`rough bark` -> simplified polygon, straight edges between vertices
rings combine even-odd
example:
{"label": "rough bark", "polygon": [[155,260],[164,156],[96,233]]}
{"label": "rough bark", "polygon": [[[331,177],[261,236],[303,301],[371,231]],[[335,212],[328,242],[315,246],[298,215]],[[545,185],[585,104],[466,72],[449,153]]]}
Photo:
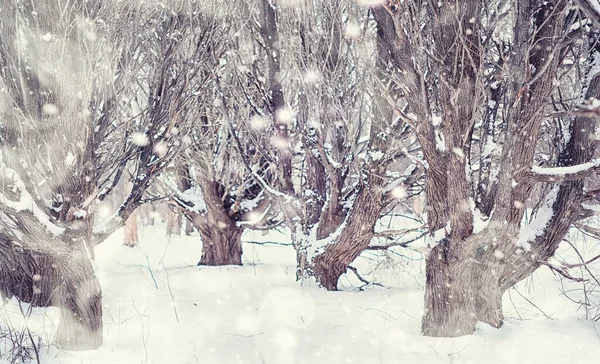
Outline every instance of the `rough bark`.
{"label": "rough bark", "polygon": [[369,188],[364,187],[358,194],[346,221],[340,227],[341,231],[334,241],[326,246],[323,252],[314,257],[311,263],[311,271],[319,284],[328,290],[337,290],[337,284],[339,279],[346,271],[351,262],[359,256],[366,248],[370,243],[374,235],[374,228],[383,206],[383,196]]}
{"label": "rough bark", "polygon": [[478,321],[486,323],[494,327],[500,327],[503,321],[502,306],[501,271],[499,261],[494,255],[492,240],[485,233],[471,237],[468,241],[453,242],[448,240],[441,241],[427,256],[426,269],[425,311],[422,324],[422,331],[424,335],[432,336],[453,337],[472,334]]}
{"label": "rough bark", "polygon": [[220,196],[220,184],[215,181],[202,181],[201,187],[206,206],[207,212],[202,214],[187,213],[188,217],[200,235],[202,243],[202,254],[201,259],[198,265],[218,266],[227,265],[242,265],[242,246],[241,237],[243,229],[238,226],[235,217],[229,215],[228,210],[226,210]]}
{"label": "rough bark", "polygon": [[[431,249],[426,261],[425,311],[422,329],[424,334],[434,336],[458,336],[472,333],[478,320],[498,328],[502,323],[502,295],[504,291],[528,275],[553,254],[571,224],[580,215],[579,208],[583,185],[582,181],[545,181],[561,183],[556,199],[551,204],[554,214],[543,233],[531,243],[531,253],[518,241],[526,202],[536,181],[529,172],[538,146],[538,139],[548,101],[555,89],[557,72],[562,61],[561,53],[569,23],[566,17],[567,1],[545,2],[519,0],[514,3],[514,34],[504,66],[508,70],[502,95],[492,95],[503,103],[502,151],[501,162],[493,167],[499,170],[498,183],[492,194],[489,179],[490,162],[481,165],[479,188],[469,178],[469,161],[474,125],[480,116],[496,118],[495,113],[485,115],[479,107],[485,105],[484,74],[485,47],[481,42],[481,1],[454,0],[427,9],[416,3],[391,1],[373,11],[378,27],[379,58],[401,71],[394,73],[407,100],[410,111],[416,115],[416,132],[424,157],[428,164],[426,192],[429,230],[433,233],[445,227],[444,238]],[[578,119],[572,125],[572,138],[560,157],[559,166],[585,163],[592,157],[594,149],[586,139],[591,122]],[[481,233],[473,234],[473,212],[468,203],[472,196],[485,215],[491,215],[488,226]],[[429,15],[427,29],[418,27],[410,13]],[[436,57],[422,50],[428,40],[433,40]],[[493,120],[485,119],[480,133],[487,133],[493,126]],[[436,125],[432,121],[434,116],[443,120]]]}
{"label": "rough bark", "polygon": [[[24,248],[3,237],[0,241],[0,250],[2,255],[9,258],[0,260],[0,275],[2,279],[0,286],[0,293],[7,298],[13,297],[37,307],[45,307],[54,306],[60,308],[60,320],[54,343],[64,350],[90,350],[98,348],[102,343],[102,296],[99,282],[95,276],[87,253],[82,249],[63,248],[43,249]],[[65,242],[63,246],[69,246],[72,242]]]}
{"label": "rough bark", "polygon": [[269,97],[268,104],[272,117],[274,129],[273,134],[274,141],[278,151],[277,155],[278,159],[277,166],[277,181],[280,188],[287,193],[293,192],[294,188],[292,180],[292,152],[289,141],[288,129],[290,120],[283,120],[278,117],[278,112],[282,111],[286,106],[281,82],[280,78],[281,72],[280,44],[276,10],[276,3],[269,0],[260,0],[261,24],[261,34],[265,45],[265,49],[268,61],[268,70],[269,82],[268,95]]}

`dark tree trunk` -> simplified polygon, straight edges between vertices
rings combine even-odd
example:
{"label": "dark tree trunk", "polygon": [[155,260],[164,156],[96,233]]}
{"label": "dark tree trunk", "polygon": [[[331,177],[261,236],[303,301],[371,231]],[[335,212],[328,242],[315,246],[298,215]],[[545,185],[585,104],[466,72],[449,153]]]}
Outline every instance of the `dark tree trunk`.
{"label": "dark tree trunk", "polygon": [[102,298],[101,289],[86,252],[82,249],[71,248],[68,243],[56,243],[52,248],[26,249],[13,243],[7,239],[0,239],[0,253],[5,259],[0,260],[0,275],[2,279],[0,286],[0,293],[7,298],[13,297],[37,307],[60,307],[61,316],[54,343],[64,350],[90,350],[98,348],[102,343]]}
{"label": "dark tree trunk", "polygon": [[198,265],[218,266],[225,265],[242,265],[242,248],[241,237],[243,229],[237,226],[235,216],[229,216],[229,212],[225,207],[219,193],[221,188],[219,183],[215,181],[203,181],[200,185],[206,205],[207,212],[203,214],[193,214],[193,216],[188,213],[188,217],[200,235],[202,242],[202,254],[201,259]]}
{"label": "dark tree trunk", "polygon": [[199,265],[215,266],[232,265],[242,265],[242,244],[241,239],[242,231],[239,227],[235,226],[235,222],[229,221],[218,220],[208,217],[208,221],[202,223],[199,230],[202,241],[202,256]]}
{"label": "dark tree trunk", "polygon": [[380,193],[374,192],[370,189],[365,187],[359,192],[343,229],[338,237],[330,244],[326,247],[324,252],[314,257],[311,266],[312,272],[318,283],[329,291],[337,290],[337,284],[339,279],[346,271],[348,267],[369,245],[374,235],[374,228],[380,213],[383,206],[383,197]]}

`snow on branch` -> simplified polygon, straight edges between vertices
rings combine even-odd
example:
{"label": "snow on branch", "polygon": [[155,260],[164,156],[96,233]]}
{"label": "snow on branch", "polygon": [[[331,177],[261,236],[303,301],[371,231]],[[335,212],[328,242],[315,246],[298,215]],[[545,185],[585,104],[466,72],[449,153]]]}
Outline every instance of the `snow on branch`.
{"label": "snow on branch", "polygon": [[574,0],[573,3],[580,8],[585,15],[587,17],[594,22],[597,27],[600,27],[600,0]]}
{"label": "snow on branch", "polygon": [[534,166],[521,177],[522,179],[529,180],[533,182],[555,182],[576,180],[585,178],[596,172],[600,167],[600,159],[596,158],[589,162],[572,166],[562,167],[549,167],[549,168]]}

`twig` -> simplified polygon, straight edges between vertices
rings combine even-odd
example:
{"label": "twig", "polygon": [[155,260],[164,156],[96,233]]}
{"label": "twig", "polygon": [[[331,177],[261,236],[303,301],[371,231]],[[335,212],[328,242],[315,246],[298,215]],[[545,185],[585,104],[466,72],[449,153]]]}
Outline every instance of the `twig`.
{"label": "twig", "polygon": [[356,276],[360,281],[366,285],[368,285],[371,283],[365,279],[361,276],[356,268],[352,266],[348,266],[348,270],[349,268]]}
{"label": "twig", "polygon": [[283,243],[268,241],[264,242],[250,241],[245,241],[244,244],[261,245],[270,245],[289,246],[293,246],[293,244],[291,243]]}
{"label": "twig", "polygon": [[527,298],[522,294],[517,289],[513,287],[514,290],[525,300],[531,305],[534,307],[548,319],[552,320],[552,317],[548,315],[530,300]]}
{"label": "twig", "polygon": [[561,275],[566,278],[572,280],[576,282],[581,282],[585,281],[585,279],[578,277],[574,277],[569,274],[566,270],[565,268],[571,268],[567,266],[563,267],[558,267],[544,261],[539,261],[539,263],[548,267],[553,271],[560,274]]}

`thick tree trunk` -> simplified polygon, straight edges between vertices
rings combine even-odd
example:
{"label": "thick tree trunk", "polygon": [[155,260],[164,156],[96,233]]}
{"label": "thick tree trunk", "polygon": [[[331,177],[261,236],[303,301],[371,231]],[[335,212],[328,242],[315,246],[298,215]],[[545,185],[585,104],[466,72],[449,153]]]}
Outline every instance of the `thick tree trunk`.
{"label": "thick tree trunk", "polygon": [[60,348],[68,350],[90,350],[98,348],[102,343],[103,336],[102,329],[102,297],[100,285],[97,278],[91,274],[87,277],[83,277],[65,293],[65,297],[59,298],[60,306],[60,323],[58,327],[54,343]]}
{"label": "thick tree trunk", "polygon": [[367,188],[360,191],[352,208],[346,222],[342,224],[342,230],[334,242],[326,246],[324,252],[314,257],[310,265],[313,275],[319,284],[328,290],[337,290],[337,284],[339,279],[346,271],[348,267],[369,245],[374,235],[374,228],[382,208],[383,204],[383,196],[379,193],[375,192]]}
{"label": "thick tree trunk", "polygon": [[500,270],[498,264],[490,263],[490,255],[482,249],[478,251],[486,257],[471,257],[462,249],[453,249],[451,241],[443,240],[429,254],[426,264],[426,277],[425,310],[422,325],[423,335],[441,337],[454,337],[472,334],[478,321],[486,323],[494,327],[500,327],[503,321],[502,304],[502,289],[500,283]]}
{"label": "thick tree trunk", "polygon": [[202,241],[202,254],[201,259],[198,265],[218,266],[227,265],[242,265],[242,248],[241,237],[243,230],[237,226],[235,218],[230,216],[224,206],[219,194],[220,184],[215,181],[204,181],[200,184],[206,205],[207,212],[205,214],[192,216],[191,220],[194,226],[199,233]]}
{"label": "thick tree trunk", "polygon": [[0,293],[7,298],[14,297],[35,307],[59,307],[61,314],[58,328],[55,339],[55,344],[64,350],[90,350],[98,348],[102,343],[102,297],[100,285],[95,275],[89,258],[84,250],[71,247],[69,243],[55,242],[51,249],[43,248],[25,248],[14,244],[8,239],[0,239]]}
{"label": "thick tree trunk", "polygon": [[232,265],[242,265],[242,245],[241,240],[242,230],[238,227],[227,224],[219,226],[210,224],[212,227],[200,229],[200,235],[202,239],[202,256],[199,265],[215,266]]}

